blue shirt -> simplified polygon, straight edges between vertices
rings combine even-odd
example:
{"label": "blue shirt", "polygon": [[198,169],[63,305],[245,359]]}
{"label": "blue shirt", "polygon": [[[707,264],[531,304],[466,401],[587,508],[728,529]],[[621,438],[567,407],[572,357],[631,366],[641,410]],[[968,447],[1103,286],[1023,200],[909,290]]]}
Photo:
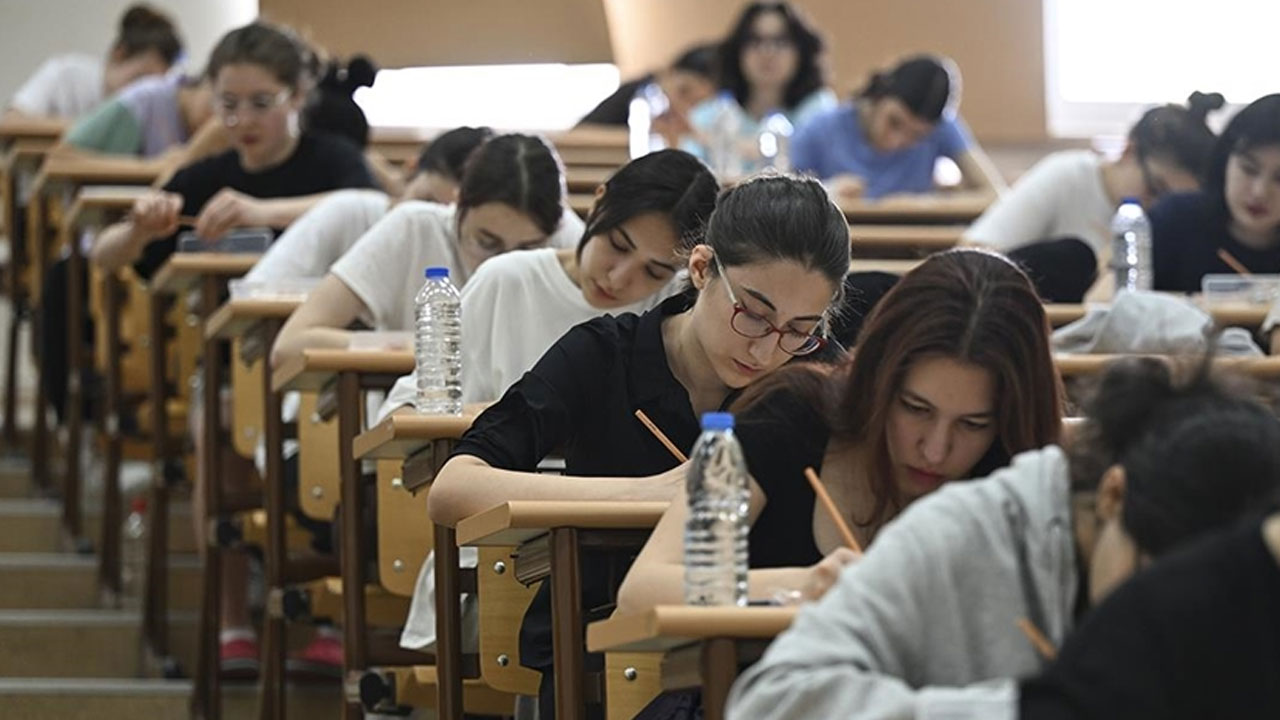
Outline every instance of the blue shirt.
{"label": "blue shirt", "polygon": [[893,152],[882,152],[873,148],[861,123],[856,103],[849,102],[818,115],[798,128],[791,142],[791,161],[793,169],[825,180],[841,174],[854,174],[865,182],[865,197],[872,199],[896,193],[926,193],[934,190],[934,166],[939,157],[958,158],[967,152],[973,142],[968,129],[960,119],[943,118],[927,136],[913,146]]}

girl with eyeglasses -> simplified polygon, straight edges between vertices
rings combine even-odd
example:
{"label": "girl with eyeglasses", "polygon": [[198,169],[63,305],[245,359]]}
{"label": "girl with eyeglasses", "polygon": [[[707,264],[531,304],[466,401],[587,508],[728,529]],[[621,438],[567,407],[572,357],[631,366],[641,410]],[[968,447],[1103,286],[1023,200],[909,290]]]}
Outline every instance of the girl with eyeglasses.
{"label": "girl with eyeglasses", "polygon": [[102,231],[91,253],[94,261],[107,270],[133,263],[140,276],[149,277],[175,251],[180,215],[197,216],[193,229],[199,237],[213,242],[236,227],[267,227],[280,231],[333,190],[344,188],[373,188],[377,186],[358,148],[345,139],[303,131],[299,117],[314,80],[315,61],[312,52],[288,29],[257,22],[227,33],[218,43],[210,57],[206,76],[213,85],[214,113],[223,121],[232,149],[180,169],[161,189],[137,201],[127,220]]}
{"label": "girl with eyeglasses", "polygon": [[[1207,167],[1216,135],[1206,124],[1207,114],[1223,106],[1222,95],[1195,92],[1184,105],[1165,105],[1147,110],[1129,132],[1126,146],[1119,157],[1109,161],[1090,150],[1068,150],[1051,154],[1029,170],[964,232],[964,242],[1007,252],[1020,251],[1018,259],[1049,300],[1078,303],[1095,280],[1098,259],[1110,256],[1110,219],[1124,198],[1137,198],[1148,208],[1169,193],[1195,191]],[[1074,252],[1085,256],[1082,262],[1063,261]]]}
{"label": "girl with eyeglasses", "polygon": [[[1054,442],[1061,423],[1061,390],[1048,343],[1049,332],[1042,306],[1025,275],[1003,257],[983,251],[959,250],[934,255],[908,274],[876,305],[848,362],[834,368],[790,367],[749,388],[734,405],[735,426],[751,476],[750,596],[766,602],[780,593],[810,589],[835,575],[854,555],[843,547],[835,523],[816,506],[816,496],[803,476],[806,466],[815,469],[862,547],[867,547],[883,527],[913,501],[951,481],[982,475],[1004,465],[1013,454]],[[629,574],[619,593],[619,612],[638,612],[661,603],[683,603],[683,532],[688,503],[679,492]]]}
{"label": "girl with eyeglasses", "polygon": [[752,2],[745,7],[729,35],[719,46],[720,87],[723,97],[704,101],[691,111],[689,121],[693,131],[681,147],[706,160],[721,112],[732,113],[738,134],[738,153],[746,172],[762,168],[762,163],[756,140],[763,120],[772,112],[782,112],[794,127],[799,127],[816,114],[835,105],[836,97],[828,87],[823,63],[824,41],[789,2]]}
{"label": "girl with eyeglasses", "polygon": [[434,266],[449,267],[451,281],[461,290],[481,264],[506,252],[547,247],[572,247],[581,235],[583,223],[565,204],[563,169],[557,154],[542,138],[511,133],[489,139],[472,152],[466,163],[455,206],[419,200],[401,201],[356,241],[329,269],[328,273],[281,329],[272,352],[272,364],[277,366],[311,347],[347,348],[353,333],[348,328],[357,321],[378,331],[408,331],[414,327],[414,295],[422,285],[424,268]]}
{"label": "girl with eyeglasses", "polygon": [[[454,527],[461,519],[509,500],[577,499],[622,501],[671,499],[683,481],[684,469],[633,415],[641,409],[687,454],[698,436],[700,413],[727,407],[735,394],[795,358],[822,348],[824,320],[837,300],[850,255],[848,228],[843,216],[818,182],[782,176],[756,177],[723,192],[709,220],[704,240],[688,252],[689,291],[671,298],[643,315],[602,316],[571,329],[494,405],[477,418],[435,480],[428,506],[433,522]],[[544,588],[526,615],[521,638],[521,664],[543,672],[543,717],[552,717],[550,597]],[[607,601],[611,591],[603,568],[609,559],[591,555],[584,573],[584,600],[589,608]],[[558,449],[564,455],[565,473],[559,476],[535,474],[539,461]]]}

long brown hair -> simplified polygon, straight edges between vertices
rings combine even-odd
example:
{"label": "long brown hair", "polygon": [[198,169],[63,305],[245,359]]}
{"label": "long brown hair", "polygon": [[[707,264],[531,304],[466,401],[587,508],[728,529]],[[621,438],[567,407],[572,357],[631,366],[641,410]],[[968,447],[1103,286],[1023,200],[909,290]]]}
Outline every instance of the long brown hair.
{"label": "long brown hair", "polygon": [[888,416],[910,366],[924,357],[947,357],[985,368],[995,380],[997,440],[969,475],[978,477],[1006,464],[1012,455],[1056,442],[1061,427],[1063,388],[1050,351],[1048,322],[1041,302],[1027,276],[1002,255],[978,249],[958,249],[933,255],[905,276],[874,308],[846,365],[831,373],[803,365],[780,371],[750,387],[736,405],[739,410],[769,402],[769,396],[779,391],[801,396],[820,410],[832,432],[831,442],[854,443],[866,449],[867,472],[875,502],[869,513],[854,520],[863,526],[879,527],[905,505],[891,474],[886,434]]}

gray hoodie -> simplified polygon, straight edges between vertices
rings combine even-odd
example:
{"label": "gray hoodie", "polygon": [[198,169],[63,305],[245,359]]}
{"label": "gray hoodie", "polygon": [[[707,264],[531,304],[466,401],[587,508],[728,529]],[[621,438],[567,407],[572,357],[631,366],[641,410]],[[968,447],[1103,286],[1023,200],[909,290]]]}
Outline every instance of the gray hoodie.
{"label": "gray hoodie", "polygon": [[1010,466],[985,479],[952,483],[915,503],[883,530],[865,557],[845,570],[837,583],[819,603],[801,609],[794,623],[734,685],[727,717],[756,720],[768,718],[932,718],[988,720],[1016,715],[1016,688],[1010,679],[1039,672],[1042,661],[1015,621],[1028,617],[1058,646],[1070,630],[1078,582],[1070,520],[1068,466],[1062,450],[1052,446],[1016,456]]}

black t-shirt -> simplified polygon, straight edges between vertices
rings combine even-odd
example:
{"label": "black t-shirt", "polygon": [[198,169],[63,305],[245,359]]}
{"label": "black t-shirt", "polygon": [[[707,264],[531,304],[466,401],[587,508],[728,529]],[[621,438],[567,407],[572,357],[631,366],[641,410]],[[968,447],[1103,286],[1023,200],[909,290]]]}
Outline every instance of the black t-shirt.
{"label": "black t-shirt", "polygon": [[[561,448],[565,461],[565,474],[583,476],[641,477],[663,473],[679,464],[670,453],[634,416],[635,409],[641,409],[687,456],[701,431],[687,392],[669,370],[661,333],[662,320],[689,309],[690,299],[677,295],[640,317],[630,313],[600,317],[574,327],[555,343],[530,371],[508,389],[501,399],[479,416],[457,446],[453,455],[473,455],[494,467],[531,472],[544,457]],[[522,665],[538,669],[550,667],[552,658],[549,584],[544,583],[524,617],[520,644]],[[625,569],[627,558],[619,569],[609,558],[583,552],[583,607],[588,610],[607,604]]]}
{"label": "black t-shirt", "polygon": [[807,466],[820,473],[831,432],[819,407],[789,389],[781,388],[769,393],[735,417],[735,434],[738,438],[750,473],[766,497],[765,506],[753,524],[749,536],[749,564],[751,568],[801,567],[816,563],[823,558],[813,538],[813,522],[816,497],[803,473]]}
{"label": "black t-shirt", "polygon": [[621,84],[613,94],[599,103],[596,107],[580,120],[578,124],[628,125],[630,104],[639,90],[647,84],[653,81],[653,75],[648,75],[641,78]]}
{"label": "black t-shirt", "polygon": [[1020,716],[1024,720],[1052,720],[1075,718],[1243,719],[1280,717],[1280,569],[1262,539],[1258,521],[1204,540],[1171,556],[1126,583],[1094,611],[1064,645],[1057,661],[1040,677],[1021,683]]}
{"label": "black t-shirt", "polygon": [[1153,284],[1155,290],[1197,293],[1201,291],[1203,275],[1214,273],[1236,274],[1218,255],[1219,249],[1225,249],[1254,274],[1272,274],[1280,272],[1280,247],[1263,250],[1254,249],[1242,244],[1231,236],[1208,196],[1201,192],[1171,195],[1159,202],[1150,212],[1153,240]]}
{"label": "black t-shirt", "polygon": [[[234,149],[200,161],[179,170],[163,189],[183,196],[182,214],[196,216],[210,199],[223,188],[229,188],[256,198],[278,198],[303,196],[346,188],[378,188],[358,148],[347,139],[316,133],[307,133],[300,138],[294,152],[283,163],[260,172],[248,172],[241,165],[238,153]],[[134,268],[142,278],[149,278],[177,248],[177,234],[148,243]]]}

